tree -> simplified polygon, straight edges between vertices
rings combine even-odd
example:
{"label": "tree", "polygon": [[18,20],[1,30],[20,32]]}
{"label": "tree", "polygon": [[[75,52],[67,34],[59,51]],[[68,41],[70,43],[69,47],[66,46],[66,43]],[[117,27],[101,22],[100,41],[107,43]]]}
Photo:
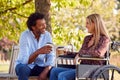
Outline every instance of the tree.
{"label": "tree", "polygon": [[50,0],[35,0],[35,8],[36,12],[43,13],[45,16],[47,27],[47,29],[51,34],[52,32],[50,19],[50,7],[51,3]]}
{"label": "tree", "polygon": [[[27,19],[28,16],[32,13],[36,11],[45,14],[46,19],[47,23],[47,30],[51,32],[53,36],[53,42],[57,45],[65,45],[71,43],[72,43],[78,48],[79,48],[85,35],[85,17],[90,14],[93,13],[99,13],[104,19],[107,26],[108,31],[109,30],[111,38],[114,40],[118,40],[120,39],[119,36],[120,28],[119,30],[120,23],[119,25],[120,17],[120,13],[119,13],[116,15],[114,15],[113,11],[115,4],[116,4],[114,0],[66,0],[68,1],[64,0],[0,0],[0,30],[1,28],[0,35],[0,39],[4,38],[2,37],[7,37],[10,39],[16,41],[14,42],[18,42],[20,34],[23,31],[27,28],[25,23]],[[114,17],[114,21],[113,19]]]}
{"label": "tree", "polygon": [[11,40],[13,40],[17,43],[19,39],[20,33],[28,27],[26,27],[26,23],[25,23],[27,18],[31,13],[35,11],[34,4],[33,5],[34,1],[32,0],[0,0],[0,4],[1,2],[0,7],[0,30],[1,28],[0,35],[0,39],[4,38],[5,37],[6,37]]}

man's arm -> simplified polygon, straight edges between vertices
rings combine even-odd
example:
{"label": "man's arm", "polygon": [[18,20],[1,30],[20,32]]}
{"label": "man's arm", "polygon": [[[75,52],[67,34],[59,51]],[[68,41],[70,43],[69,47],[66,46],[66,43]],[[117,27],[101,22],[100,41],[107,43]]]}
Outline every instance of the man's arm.
{"label": "man's arm", "polygon": [[35,61],[35,60],[38,56],[40,54],[46,54],[50,53],[50,52],[52,49],[52,47],[48,45],[47,46],[43,46],[43,47],[37,50],[32,54],[31,54],[29,58],[28,63],[29,64]]}
{"label": "man's arm", "polygon": [[[51,50],[49,54],[46,54],[46,61],[44,66],[46,66],[42,73],[39,75],[39,79],[42,80],[47,80],[45,79],[49,76],[47,76],[49,72],[53,65],[54,67],[55,63],[55,56],[54,49],[52,52]],[[51,43],[52,43],[52,38],[49,32],[47,36],[47,41]]]}

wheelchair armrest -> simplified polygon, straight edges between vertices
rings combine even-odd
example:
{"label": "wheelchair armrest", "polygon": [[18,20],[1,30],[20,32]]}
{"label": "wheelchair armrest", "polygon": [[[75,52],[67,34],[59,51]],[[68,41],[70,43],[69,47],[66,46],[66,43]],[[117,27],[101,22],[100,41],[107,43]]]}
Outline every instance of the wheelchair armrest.
{"label": "wheelchair armrest", "polygon": [[80,57],[80,60],[109,60],[106,58],[98,58],[92,57],[94,58],[90,57]]}
{"label": "wheelchair armrest", "polygon": [[84,59],[91,60],[106,60],[108,58],[102,57],[95,57],[91,55],[85,55],[87,54],[83,55],[80,55],[80,59]]}
{"label": "wheelchair armrest", "polygon": [[94,57],[90,55],[80,55],[80,57],[76,59],[76,64],[79,64],[79,61],[82,60],[99,60],[106,61],[110,59],[108,58],[102,57],[96,58],[98,57]]}

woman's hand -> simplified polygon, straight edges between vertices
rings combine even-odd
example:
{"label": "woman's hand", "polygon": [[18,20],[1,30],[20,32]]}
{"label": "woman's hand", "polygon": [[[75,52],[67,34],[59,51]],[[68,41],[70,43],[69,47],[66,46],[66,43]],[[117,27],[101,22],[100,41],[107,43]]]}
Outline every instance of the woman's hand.
{"label": "woman's hand", "polygon": [[75,64],[76,64],[76,60],[79,58],[79,54],[77,54],[74,59],[73,62]]}
{"label": "woman's hand", "polygon": [[72,53],[72,52],[64,50],[64,55],[68,55]]}

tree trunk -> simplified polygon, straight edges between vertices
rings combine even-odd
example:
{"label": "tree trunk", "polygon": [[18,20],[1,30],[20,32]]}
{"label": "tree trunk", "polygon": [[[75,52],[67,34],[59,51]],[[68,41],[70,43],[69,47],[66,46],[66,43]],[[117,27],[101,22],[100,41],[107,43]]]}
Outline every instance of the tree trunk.
{"label": "tree trunk", "polygon": [[45,15],[46,25],[47,23],[47,28],[46,28],[48,32],[49,30],[50,34],[52,32],[51,25],[50,17],[50,13],[49,10],[50,12],[50,7],[51,5],[50,0],[35,0],[35,8],[36,12],[37,12],[41,13]]}

